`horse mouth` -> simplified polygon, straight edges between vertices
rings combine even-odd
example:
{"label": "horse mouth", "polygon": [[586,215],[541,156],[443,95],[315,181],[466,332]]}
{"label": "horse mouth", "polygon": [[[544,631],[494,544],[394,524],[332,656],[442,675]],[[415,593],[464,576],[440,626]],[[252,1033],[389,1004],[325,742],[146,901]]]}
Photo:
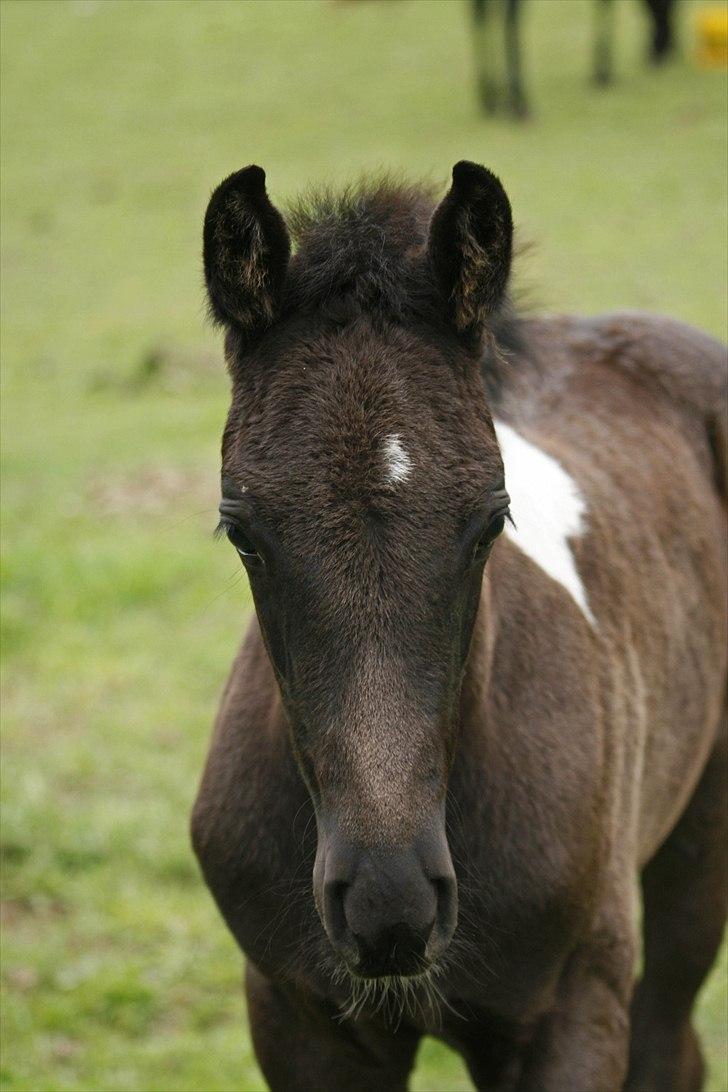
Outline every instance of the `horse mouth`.
{"label": "horse mouth", "polygon": [[353,976],[365,980],[398,979],[414,979],[423,978],[431,972],[433,965],[429,960],[411,953],[405,953],[399,954],[394,950],[387,956],[374,959],[364,957],[353,964],[348,964],[348,969]]}

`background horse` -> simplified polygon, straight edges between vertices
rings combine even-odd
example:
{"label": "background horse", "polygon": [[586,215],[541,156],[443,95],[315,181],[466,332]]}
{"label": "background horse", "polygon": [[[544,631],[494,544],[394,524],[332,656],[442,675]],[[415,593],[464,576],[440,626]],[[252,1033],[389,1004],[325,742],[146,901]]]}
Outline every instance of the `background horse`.
{"label": "background horse", "polygon": [[[479,97],[482,107],[491,114],[502,107],[520,117],[528,116],[529,108],[523,82],[521,54],[521,0],[471,0],[475,46],[476,68]],[[594,81],[601,86],[610,83],[613,77],[614,0],[596,0],[596,29],[594,47]],[[674,14],[675,0],[643,0],[651,23],[648,56],[653,63],[662,63],[674,49]],[[505,83],[500,85],[496,74],[500,71],[498,41],[499,30],[504,36],[506,70]]]}
{"label": "background horse", "polygon": [[[725,804],[726,378],[724,350],[708,336],[668,320],[641,315],[527,320],[516,317],[507,298],[512,232],[510,204],[497,178],[481,166],[462,162],[442,203],[416,188],[382,182],[300,203],[285,221],[266,196],[264,171],[252,166],[225,179],[210,199],[204,230],[205,269],[212,314],[224,327],[234,394],[223,438],[221,525],[248,570],[257,613],[230,674],[193,818],[193,844],[219,907],[248,960],[247,989],[253,1039],[261,1066],[273,1089],[402,1089],[422,1034],[437,1034],[462,1053],[478,1088],[694,1090],[701,1086],[702,1061],[690,1020],[693,1001],[718,949],[726,910]],[[645,972],[634,992],[638,873],[644,898]]]}

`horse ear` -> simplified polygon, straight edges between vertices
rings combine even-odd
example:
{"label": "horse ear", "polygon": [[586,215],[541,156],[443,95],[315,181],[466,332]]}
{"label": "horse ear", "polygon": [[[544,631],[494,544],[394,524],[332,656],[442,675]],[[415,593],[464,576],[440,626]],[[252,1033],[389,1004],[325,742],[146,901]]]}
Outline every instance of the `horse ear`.
{"label": "horse ear", "polygon": [[470,335],[479,334],[488,317],[498,306],[504,295],[510,270],[513,230],[510,202],[498,178],[483,166],[462,160],[453,167],[451,189],[434,212],[429,231],[428,254],[439,285],[447,301],[452,321],[460,333]]}
{"label": "horse ear", "polygon": [[246,336],[253,336],[271,324],[278,308],[290,254],[290,240],[284,219],[270,201],[265,189],[265,172],[259,166],[251,165],[230,175],[214,191],[209,202],[204,223],[204,267],[211,312],[217,322],[240,329]]}

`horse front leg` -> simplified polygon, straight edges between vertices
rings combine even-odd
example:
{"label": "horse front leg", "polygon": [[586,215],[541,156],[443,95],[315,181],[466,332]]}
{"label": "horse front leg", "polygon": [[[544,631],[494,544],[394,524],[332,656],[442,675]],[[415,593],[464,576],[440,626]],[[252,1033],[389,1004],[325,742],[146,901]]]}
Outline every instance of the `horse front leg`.
{"label": "horse front leg", "polygon": [[528,117],[529,111],[523,84],[521,53],[520,14],[520,0],[507,0],[505,27],[505,39],[508,79],[508,90],[510,111],[515,117],[523,119]]}
{"label": "horse front leg", "polygon": [[614,30],[614,0],[598,0],[596,8],[596,29],[594,51],[594,82],[599,86],[606,86],[613,81],[613,52]]}
{"label": "horse front leg", "polygon": [[646,4],[649,10],[652,22],[649,53],[649,58],[653,64],[659,64],[666,60],[674,49],[674,32],[673,28],[674,10],[674,0],[646,0]]}
{"label": "horse front leg", "polygon": [[272,1092],[406,1092],[407,1080],[421,1036],[412,1029],[390,1030],[362,1022],[336,1021],[334,1013],[317,998],[295,994],[277,986],[248,961],[246,969],[246,991],[252,1036],[257,1060]]}
{"label": "horse front leg", "polygon": [[[502,107],[517,117],[524,118],[529,114],[523,83],[521,58],[520,21],[521,0],[471,0],[471,5],[476,75],[480,104],[487,113],[495,113]],[[505,57],[505,76],[503,61],[503,50]]]}
{"label": "horse front leg", "polygon": [[691,1017],[695,999],[714,962],[720,948],[728,907],[728,859],[724,848],[728,842],[728,811],[726,793],[728,774],[728,719],[682,818],[642,872],[644,953],[643,973],[632,1003],[632,1033],[630,1071],[627,1087],[631,1092],[698,1092],[703,1086],[703,1057]]}
{"label": "horse front leg", "polygon": [[580,1092],[621,1092],[627,1072],[629,1049],[629,1007],[633,981],[636,940],[631,927],[617,934],[599,934],[572,956],[561,979],[555,1009],[544,1018],[528,1051],[517,1087],[518,1092],[564,1092],[571,1089]]}
{"label": "horse front leg", "polygon": [[499,0],[471,0],[475,68],[478,94],[480,105],[485,112],[492,114],[498,110],[502,96],[502,91],[499,87],[497,74],[500,68],[498,55],[499,29]]}

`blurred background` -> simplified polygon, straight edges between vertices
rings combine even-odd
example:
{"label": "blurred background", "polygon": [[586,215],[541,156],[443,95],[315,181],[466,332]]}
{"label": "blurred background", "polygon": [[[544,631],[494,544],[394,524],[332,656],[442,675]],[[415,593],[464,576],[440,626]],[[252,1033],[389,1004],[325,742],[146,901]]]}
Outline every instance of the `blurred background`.
{"label": "blurred background", "polygon": [[[470,7],[460,0],[250,0],[243,2],[5,0],[2,6],[2,220],[4,540],[2,1088],[16,1090],[256,1090],[265,1087],[252,1057],[241,990],[241,960],[202,882],[188,846],[187,820],[220,690],[250,607],[247,587],[230,548],[212,541],[218,495],[218,444],[229,392],[218,338],[205,323],[200,250],[202,216],[211,189],[225,174],[252,161],[265,166],[272,199],[281,202],[309,183],[345,182],[360,171],[384,166],[445,183],[453,162],[468,157],[492,167],[505,181],[523,237],[534,242],[518,277],[541,309],[591,312],[638,307],[668,313],[726,338],[726,70],[700,63],[696,28],[705,3],[677,3],[678,55],[659,69],[645,64],[649,26],[640,0],[616,0],[615,83],[603,90],[591,84],[595,0],[530,0],[523,10],[523,53],[532,117],[527,123],[482,115],[477,101]],[[726,1089],[726,963],[715,971],[701,998],[699,1021],[709,1055],[711,1092]],[[420,1053],[414,1089],[447,1092],[471,1087],[459,1059],[429,1040]]]}

